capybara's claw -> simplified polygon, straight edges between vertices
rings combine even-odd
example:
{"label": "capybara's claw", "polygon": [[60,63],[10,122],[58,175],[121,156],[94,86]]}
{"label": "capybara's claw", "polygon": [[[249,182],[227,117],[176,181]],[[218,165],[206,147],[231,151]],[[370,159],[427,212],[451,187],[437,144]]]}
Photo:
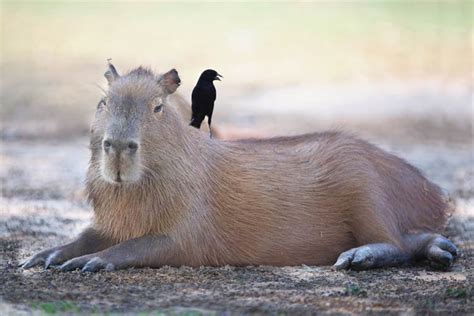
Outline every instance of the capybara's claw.
{"label": "capybara's claw", "polygon": [[63,250],[58,248],[52,248],[36,254],[33,256],[21,262],[21,263],[18,265],[24,269],[28,269],[40,265],[44,265],[44,268],[47,269],[51,266],[59,265],[60,263],[64,262],[65,258]]}
{"label": "capybara's claw", "polygon": [[336,262],[333,266],[333,269],[336,270],[344,270],[349,268],[355,253],[355,249],[350,249],[352,250],[349,250],[340,254]]}
{"label": "capybara's claw", "polygon": [[378,243],[376,244],[370,244],[355,248],[349,250],[340,254],[337,261],[333,266],[335,270],[347,269],[358,270],[364,270],[381,267],[396,266],[409,261],[409,256],[400,249],[393,245],[386,243]]}
{"label": "capybara's claw", "polygon": [[105,261],[98,257],[95,257],[89,261],[85,264],[81,271],[84,272],[95,272],[99,271],[103,269],[110,271],[114,270],[114,268],[113,264],[105,262]]}
{"label": "capybara's claw", "polygon": [[95,272],[99,271],[103,269],[110,271],[114,270],[114,264],[110,263],[98,256],[87,255],[81,257],[75,258],[68,261],[61,265],[59,269],[62,271],[70,271],[78,269],[81,269],[81,272]]}
{"label": "capybara's claw", "polygon": [[23,261],[19,264],[20,267],[24,269],[29,269],[33,267],[44,263],[45,262],[45,258],[40,254],[37,254],[30,258]]}
{"label": "capybara's claw", "polygon": [[55,266],[59,265],[63,261],[60,255],[59,251],[55,251],[47,257],[44,264],[44,268],[47,269],[51,266]]}
{"label": "capybara's claw", "polygon": [[83,266],[90,260],[90,256],[86,255],[87,256],[83,256],[71,259],[67,261],[58,268],[62,271],[72,271],[78,269],[82,269]]}

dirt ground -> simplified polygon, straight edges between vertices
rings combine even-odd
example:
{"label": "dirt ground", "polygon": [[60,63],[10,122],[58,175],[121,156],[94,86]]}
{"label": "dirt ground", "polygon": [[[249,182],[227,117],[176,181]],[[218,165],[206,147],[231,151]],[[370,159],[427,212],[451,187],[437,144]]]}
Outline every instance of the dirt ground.
{"label": "dirt ground", "polygon": [[169,313],[178,315],[261,313],[315,314],[322,313],[341,314],[356,313],[379,314],[474,314],[473,292],[474,276],[474,192],[472,167],[473,161],[471,144],[442,143],[427,145],[412,143],[397,144],[385,142],[382,146],[401,155],[425,171],[427,175],[451,194],[458,202],[458,209],[445,232],[459,246],[461,254],[450,271],[440,272],[423,265],[361,272],[334,272],[328,267],[301,266],[297,267],[255,267],[191,268],[131,269],[122,271],[87,274],[78,272],[66,273],[38,268],[25,271],[17,267],[19,261],[42,249],[64,243],[86,226],[91,216],[91,209],[84,201],[82,185],[88,159],[87,138],[81,138],[67,142],[39,141],[4,142],[1,151],[1,172],[0,177],[2,192],[0,216],[0,314],[64,313]]}

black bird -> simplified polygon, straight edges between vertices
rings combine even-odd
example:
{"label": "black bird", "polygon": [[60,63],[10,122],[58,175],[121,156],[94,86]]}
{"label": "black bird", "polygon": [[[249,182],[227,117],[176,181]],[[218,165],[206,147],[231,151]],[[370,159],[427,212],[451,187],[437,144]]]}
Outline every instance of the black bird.
{"label": "black bird", "polygon": [[201,74],[195,87],[192,92],[192,116],[190,125],[195,127],[199,129],[203,120],[207,115],[208,119],[208,123],[210,131],[210,135],[212,138],[211,124],[213,111],[214,107],[214,103],[216,99],[216,90],[213,83],[214,80],[220,80],[221,75],[216,72],[217,71],[211,69],[207,69]]}

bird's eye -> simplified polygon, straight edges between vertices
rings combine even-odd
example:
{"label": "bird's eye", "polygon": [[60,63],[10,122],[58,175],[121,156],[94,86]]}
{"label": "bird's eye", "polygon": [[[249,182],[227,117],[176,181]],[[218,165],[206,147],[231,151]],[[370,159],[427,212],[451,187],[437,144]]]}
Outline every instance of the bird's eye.
{"label": "bird's eye", "polygon": [[163,104],[159,104],[161,105],[155,106],[154,111],[154,113],[158,113],[162,111],[163,107]]}

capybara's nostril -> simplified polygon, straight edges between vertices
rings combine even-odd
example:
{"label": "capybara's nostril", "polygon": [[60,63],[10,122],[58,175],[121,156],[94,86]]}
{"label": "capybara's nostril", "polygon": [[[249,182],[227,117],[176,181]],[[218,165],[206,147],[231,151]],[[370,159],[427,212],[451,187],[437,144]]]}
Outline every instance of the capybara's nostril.
{"label": "capybara's nostril", "polygon": [[135,153],[138,149],[138,143],[134,141],[130,141],[128,144],[128,148],[131,153]]}
{"label": "capybara's nostril", "polygon": [[104,140],[103,142],[103,146],[104,150],[108,153],[110,149],[112,146],[112,145],[111,141],[107,140]]}

